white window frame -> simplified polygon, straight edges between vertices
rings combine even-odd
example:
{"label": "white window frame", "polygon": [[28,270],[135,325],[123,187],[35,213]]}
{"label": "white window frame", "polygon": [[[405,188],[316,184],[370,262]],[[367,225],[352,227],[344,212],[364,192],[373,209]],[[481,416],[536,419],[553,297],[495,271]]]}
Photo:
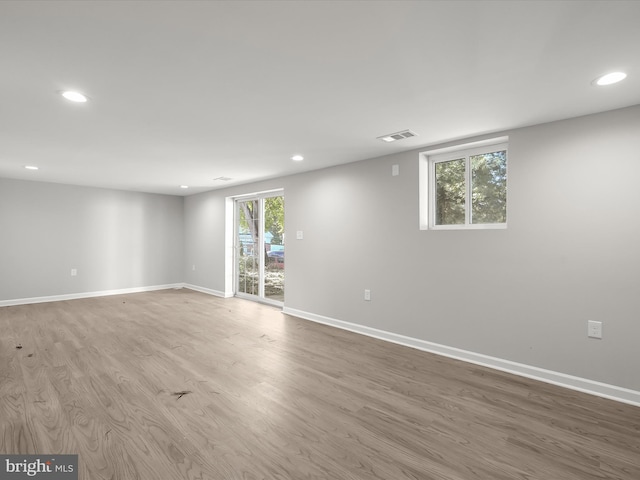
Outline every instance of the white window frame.
{"label": "white window frame", "polygon": [[507,223],[470,224],[470,216],[471,206],[469,202],[471,195],[471,173],[470,168],[465,169],[465,183],[466,187],[465,200],[465,223],[454,225],[435,225],[436,211],[436,202],[435,198],[436,190],[435,167],[436,163],[465,158],[469,167],[469,157],[475,155],[503,150],[507,150],[507,171],[508,169],[508,137],[500,137],[481,141],[421,152],[419,161],[420,225],[420,230],[471,230],[494,229],[507,229]]}

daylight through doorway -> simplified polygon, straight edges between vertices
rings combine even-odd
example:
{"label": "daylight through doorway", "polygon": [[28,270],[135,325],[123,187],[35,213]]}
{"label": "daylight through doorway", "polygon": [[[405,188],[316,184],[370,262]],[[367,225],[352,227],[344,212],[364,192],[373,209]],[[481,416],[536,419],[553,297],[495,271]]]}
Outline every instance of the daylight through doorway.
{"label": "daylight through doorway", "polygon": [[284,301],[285,254],[284,215],[284,197],[281,192],[272,192],[263,194],[235,199],[236,212],[235,265],[236,295],[275,304],[282,305]]}

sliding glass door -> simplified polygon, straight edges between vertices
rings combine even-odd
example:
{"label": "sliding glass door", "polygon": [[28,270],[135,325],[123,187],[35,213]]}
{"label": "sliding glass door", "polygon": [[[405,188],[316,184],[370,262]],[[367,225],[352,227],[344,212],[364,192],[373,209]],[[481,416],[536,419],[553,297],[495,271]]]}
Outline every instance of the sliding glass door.
{"label": "sliding glass door", "polygon": [[235,200],[236,219],[235,272],[236,295],[281,305],[284,301],[285,252],[284,231],[284,197],[280,191],[239,198]]}

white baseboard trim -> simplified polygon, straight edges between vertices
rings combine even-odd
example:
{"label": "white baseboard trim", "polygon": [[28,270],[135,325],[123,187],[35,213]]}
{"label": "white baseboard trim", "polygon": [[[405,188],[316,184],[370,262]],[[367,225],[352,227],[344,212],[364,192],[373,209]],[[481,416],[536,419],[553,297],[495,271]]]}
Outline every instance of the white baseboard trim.
{"label": "white baseboard trim", "polygon": [[233,293],[227,293],[207,288],[189,284],[181,283],[174,284],[160,285],[152,286],[100,291],[78,293],[48,296],[13,299],[9,300],[0,300],[0,307],[42,303],[70,300],[133,293],[139,293],[160,290],[185,288],[207,294],[225,298],[233,297]]}
{"label": "white baseboard trim", "polygon": [[215,296],[224,298],[228,298],[233,297],[233,293],[227,293],[220,291],[215,290],[190,284],[182,284],[184,288]]}
{"label": "white baseboard trim", "polygon": [[464,350],[397,334],[331,318],[295,309],[284,307],[283,313],[319,323],[354,332],[360,334],[440,355],[521,376],[589,394],[594,395],[632,405],[640,406],[640,391],[633,390],[561,373]]}
{"label": "white baseboard trim", "polygon": [[87,292],[48,296],[24,298],[0,301],[0,307],[52,302],[88,298],[115,295],[145,292],[178,288],[183,288],[184,284],[178,283],[176,284],[159,285],[153,286],[139,287],[111,290]]}

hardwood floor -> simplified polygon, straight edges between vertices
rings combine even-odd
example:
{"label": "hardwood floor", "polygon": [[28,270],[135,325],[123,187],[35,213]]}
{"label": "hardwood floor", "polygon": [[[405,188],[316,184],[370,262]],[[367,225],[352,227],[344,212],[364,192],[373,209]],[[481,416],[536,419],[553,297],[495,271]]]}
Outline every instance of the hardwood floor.
{"label": "hardwood floor", "polygon": [[0,308],[0,453],[79,454],[79,478],[84,480],[185,479],[242,480],[273,479],[402,480],[537,479],[541,480],[640,479],[640,408],[560,388],[286,316],[275,308],[237,299],[222,299],[187,290],[166,291]]}

